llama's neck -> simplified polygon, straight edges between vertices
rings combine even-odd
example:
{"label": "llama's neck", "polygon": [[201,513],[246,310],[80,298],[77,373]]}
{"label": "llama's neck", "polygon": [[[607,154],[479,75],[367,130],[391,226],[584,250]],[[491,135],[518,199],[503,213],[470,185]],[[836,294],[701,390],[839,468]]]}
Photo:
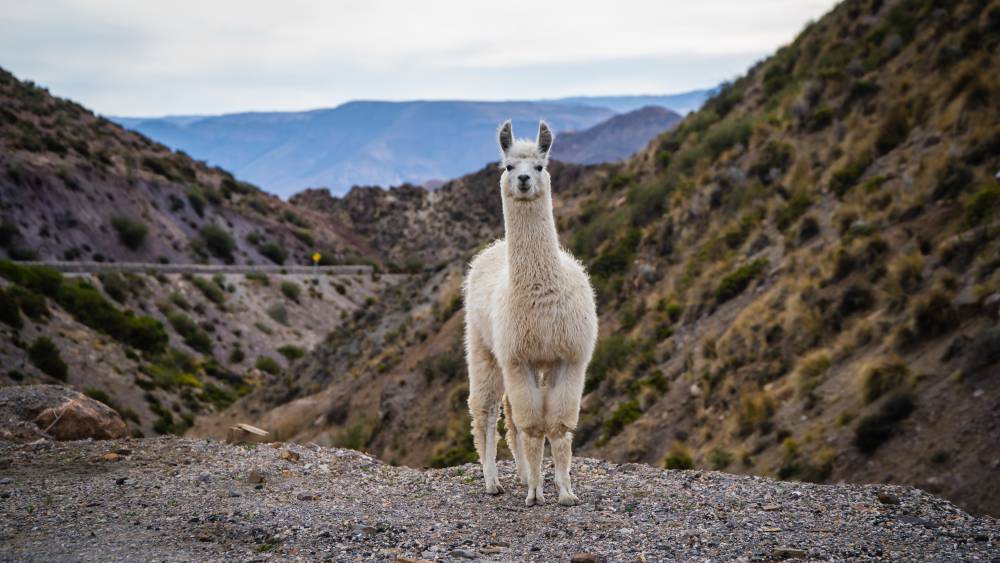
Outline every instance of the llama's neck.
{"label": "llama's neck", "polygon": [[505,196],[503,203],[507,257],[512,286],[534,286],[552,283],[559,271],[560,249],[554,220],[550,193],[547,189],[541,196],[531,202],[519,201],[512,201]]}

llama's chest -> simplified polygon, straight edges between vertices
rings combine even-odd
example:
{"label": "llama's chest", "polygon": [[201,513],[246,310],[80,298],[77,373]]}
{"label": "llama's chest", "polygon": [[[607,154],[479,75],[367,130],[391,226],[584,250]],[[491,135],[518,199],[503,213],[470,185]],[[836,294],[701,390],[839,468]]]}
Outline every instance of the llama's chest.
{"label": "llama's chest", "polygon": [[575,360],[587,355],[596,329],[596,319],[592,300],[583,299],[580,292],[549,290],[535,288],[535,290],[508,294],[501,301],[494,319],[494,335],[500,337],[498,352],[509,357],[531,362],[543,363]]}

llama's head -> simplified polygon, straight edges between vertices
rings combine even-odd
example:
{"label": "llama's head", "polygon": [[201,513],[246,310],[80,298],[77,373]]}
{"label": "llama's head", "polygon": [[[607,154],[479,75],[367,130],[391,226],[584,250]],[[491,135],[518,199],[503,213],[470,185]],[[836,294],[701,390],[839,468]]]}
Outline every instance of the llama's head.
{"label": "llama's head", "polygon": [[507,120],[501,126],[497,135],[502,155],[501,165],[503,170],[501,181],[501,186],[505,197],[510,197],[516,200],[534,200],[544,193],[550,186],[550,178],[547,170],[548,158],[554,137],[553,133],[544,121],[540,121],[537,140],[517,139],[513,137],[511,120]]}

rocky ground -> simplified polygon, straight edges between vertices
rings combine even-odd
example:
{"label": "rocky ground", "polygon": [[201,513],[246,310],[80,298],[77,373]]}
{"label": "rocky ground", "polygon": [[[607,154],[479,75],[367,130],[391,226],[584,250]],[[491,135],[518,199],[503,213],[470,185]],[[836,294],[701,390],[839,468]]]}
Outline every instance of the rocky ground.
{"label": "rocky ground", "polygon": [[1000,560],[1000,526],[995,519],[972,517],[947,502],[916,489],[894,486],[814,485],[699,471],[665,471],[648,466],[579,459],[574,464],[576,490],[583,504],[568,509],[554,504],[554,485],[547,483],[550,504],[526,509],[508,461],[500,469],[509,493],[493,498],[484,494],[476,465],[428,471],[389,466],[355,451],[283,444],[246,446],[174,438],[0,445],[0,560],[290,560],[415,560],[590,561],[845,559],[937,560]]}

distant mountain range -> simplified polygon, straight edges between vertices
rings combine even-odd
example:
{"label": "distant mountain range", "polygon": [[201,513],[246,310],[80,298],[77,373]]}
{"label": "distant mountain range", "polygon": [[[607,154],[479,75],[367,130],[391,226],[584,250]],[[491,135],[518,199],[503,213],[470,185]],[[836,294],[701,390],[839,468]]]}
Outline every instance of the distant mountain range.
{"label": "distant mountain range", "polygon": [[657,106],[648,106],[612,117],[588,129],[577,132],[570,132],[560,135],[552,149],[552,158],[560,161],[581,164],[593,164],[620,161],[643,149],[652,139],[681,121],[682,116],[676,112]]}
{"label": "distant mountain range", "polygon": [[578,97],[558,100],[490,102],[465,101],[351,102],[333,108],[301,112],[242,113],[213,116],[171,116],[152,118],[110,117],[114,121],[191,156],[233,171],[239,179],[252,182],[284,198],[309,187],[327,187],[337,195],[356,185],[395,185],[453,178],[478,169],[498,156],[492,136],[482,134],[510,117],[518,135],[534,136],[539,118],[548,120],[558,133],[588,129],[618,114],[655,104],[682,113],[704,100],[711,92],[702,90],[677,95],[657,96]]}

